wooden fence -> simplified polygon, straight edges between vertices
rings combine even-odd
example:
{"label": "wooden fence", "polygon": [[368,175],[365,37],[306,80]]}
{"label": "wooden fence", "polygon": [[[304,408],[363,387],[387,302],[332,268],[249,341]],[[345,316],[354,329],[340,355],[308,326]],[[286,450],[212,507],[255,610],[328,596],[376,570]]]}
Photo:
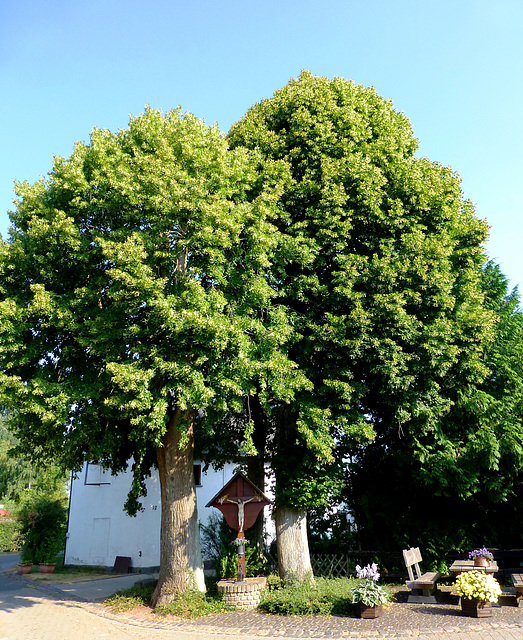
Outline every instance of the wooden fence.
{"label": "wooden fence", "polygon": [[354,568],[357,563],[353,559],[346,556],[341,556],[330,554],[315,555],[311,554],[311,561],[313,572],[315,576],[332,577],[336,578],[341,577],[347,577],[354,574]]}
{"label": "wooden fence", "polygon": [[333,577],[333,578],[344,577],[354,577],[356,565],[364,566],[378,561],[379,568],[383,573],[383,577],[400,577],[406,575],[406,571],[401,553],[381,553],[378,558],[375,551],[351,551],[344,554],[311,554],[311,560],[314,576]]}

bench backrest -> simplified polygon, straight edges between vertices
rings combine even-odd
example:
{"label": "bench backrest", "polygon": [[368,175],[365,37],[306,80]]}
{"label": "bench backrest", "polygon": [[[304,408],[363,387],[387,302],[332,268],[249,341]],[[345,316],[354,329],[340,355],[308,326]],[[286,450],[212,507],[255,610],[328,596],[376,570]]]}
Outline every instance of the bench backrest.
{"label": "bench backrest", "polygon": [[[421,554],[419,548],[411,548],[407,550],[403,550],[403,556],[410,580],[413,581],[420,578],[422,574],[420,570],[419,564],[422,560]],[[412,567],[414,566],[416,572],[416,578],[414,575]]]}

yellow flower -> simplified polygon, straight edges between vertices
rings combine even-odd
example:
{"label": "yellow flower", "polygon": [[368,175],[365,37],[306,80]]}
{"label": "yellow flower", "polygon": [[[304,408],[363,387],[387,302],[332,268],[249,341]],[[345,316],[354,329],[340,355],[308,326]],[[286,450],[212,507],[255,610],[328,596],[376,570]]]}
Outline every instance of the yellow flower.
{"label": "yellow flower", "polygon": [[456,578],[455,589],[456,594],[463,598],[470,599],[476,599],[485,602],[496,602],[501,594],[501,589],[498,583],[492,575],[479,571],[469,571],[461,574]]}

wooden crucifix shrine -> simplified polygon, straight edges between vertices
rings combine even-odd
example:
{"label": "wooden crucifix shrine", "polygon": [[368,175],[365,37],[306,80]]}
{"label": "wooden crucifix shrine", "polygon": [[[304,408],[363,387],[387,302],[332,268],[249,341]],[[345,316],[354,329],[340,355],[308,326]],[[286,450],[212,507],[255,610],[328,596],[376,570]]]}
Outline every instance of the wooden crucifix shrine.
{"label": "wooden crucifix shrine", "polygon": [[253,526],[259,513],[270,501],[249,479],[239,471],[218,493],[205,507],[214,507],[220,510],[229,526],[239,532],[235,541],[237,546],[238,556],[238,567],[237,582],[245,582],[245,552],[244,531]]}

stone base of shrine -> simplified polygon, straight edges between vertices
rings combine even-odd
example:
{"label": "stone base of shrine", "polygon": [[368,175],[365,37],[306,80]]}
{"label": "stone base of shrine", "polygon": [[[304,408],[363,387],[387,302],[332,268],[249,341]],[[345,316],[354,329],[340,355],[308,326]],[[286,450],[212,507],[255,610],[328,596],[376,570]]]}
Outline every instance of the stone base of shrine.
{"label": "stone base of shrine", "polygon": [[224,594],[224,601],[226,605],[233,607],[239,610],[245,610],[254,609],[259,605],[262,591],[266,586],[266,577],[256,577],[254,578],[248,578],[243,582],[238,582],[233,579],[221,580],[217,583],[218,592]]}

